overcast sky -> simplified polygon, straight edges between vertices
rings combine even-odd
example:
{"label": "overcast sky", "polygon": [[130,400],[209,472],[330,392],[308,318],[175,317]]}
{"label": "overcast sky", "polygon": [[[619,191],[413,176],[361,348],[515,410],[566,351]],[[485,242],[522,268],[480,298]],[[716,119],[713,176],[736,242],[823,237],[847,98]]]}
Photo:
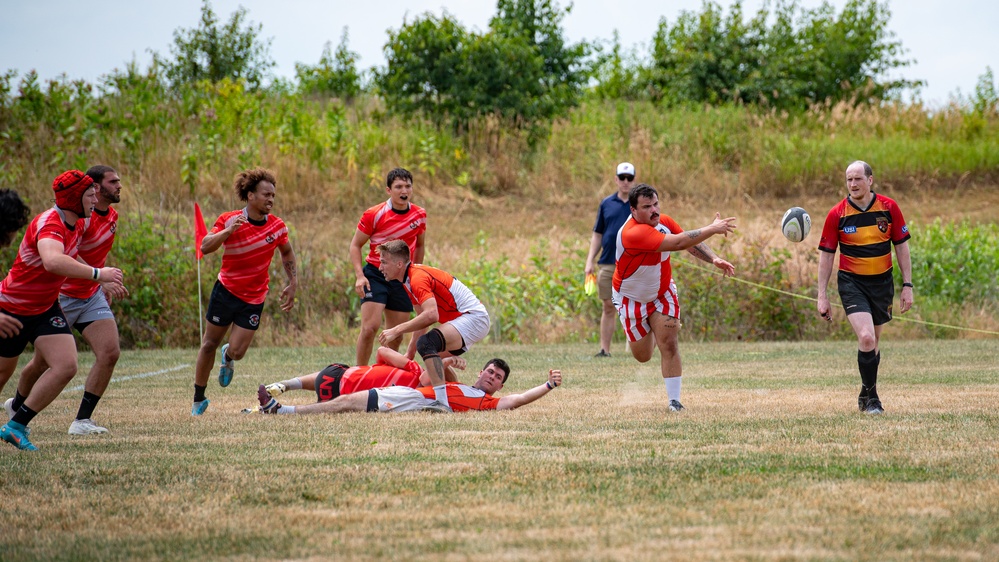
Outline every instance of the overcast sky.
{"label": "overcast sky", "polygon": [[[198,26],[201,0],[173,0],[158,2],[135,0],[0,0],[0,71],[14,69],[22,74],[34,68],[44,80],[64,74],[91,81],[135,58],[144,69],[150,60],[150,49],[168,55],[174,29]],[[385,65],[382,49],[387,39],[387,29],[398,29],[405,19],[430,11],[439,16],[445,9],[470,29],[485,30],[495,10],[495,0],[213,0],[212,7],[224,22],[239,5],[247,7],[249,20],[263,24],[263,37],[272,37],[271,55],[277,64],[275,74],[293,78],[295,62],[317,64],[325,42],[338,43],[344,26],[349,26],[349,49],[360,54],[360,69]],[[902,77],[927,81],[921,96],[930,105],[943,105],[957,91],[968,97],[988,65],[999,74],[999,0],[890,0],[892,15],[889,25],[916,63],[900,72]],[[570,41],[610,39],[615,29],[620,32],[624,47],[648,45],[662,16],[674,23],[681,10],[700,11],[702,0],[578,0],[562,24]],[[755,13],[764,0],[744,0],[744,14]],[[802,6],[817,7],[821,1],[801,0]],[[846,0],[831,1],[838,11]],[[731,2],[719,0],[726,11]]]}

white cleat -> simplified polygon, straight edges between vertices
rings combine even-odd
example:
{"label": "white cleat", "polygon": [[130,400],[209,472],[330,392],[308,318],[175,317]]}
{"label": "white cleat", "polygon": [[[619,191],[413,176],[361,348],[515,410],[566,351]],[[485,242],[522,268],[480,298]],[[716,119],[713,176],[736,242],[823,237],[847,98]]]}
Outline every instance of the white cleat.
{"label": "white cleat", "polygon": [[107,428],[96,425],[91,419],[73,420],[68,432],[71,435],[81,435],[104,434],[109,432]]}

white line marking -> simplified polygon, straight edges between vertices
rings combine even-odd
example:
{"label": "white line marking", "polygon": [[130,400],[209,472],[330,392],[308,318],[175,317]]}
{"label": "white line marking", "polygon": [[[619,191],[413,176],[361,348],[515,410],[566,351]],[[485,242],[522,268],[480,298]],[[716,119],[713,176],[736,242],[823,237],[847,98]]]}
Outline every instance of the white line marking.
{"label": "white line marking", "polygon": [[[153,372],[143,373],[135,375],[116,378],[111,379],[110,383],[119,382],[150,377],[183,369],[190,367],[190,364],[184,364],[178,366]],[[80,385],[65,389],[61,392],[74,392],[85,389],[85,385]]]}

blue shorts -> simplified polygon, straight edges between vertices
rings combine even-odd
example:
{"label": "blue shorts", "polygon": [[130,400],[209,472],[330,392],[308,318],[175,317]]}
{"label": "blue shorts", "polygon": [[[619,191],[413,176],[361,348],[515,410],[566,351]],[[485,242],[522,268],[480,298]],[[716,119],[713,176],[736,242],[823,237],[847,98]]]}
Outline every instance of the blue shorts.
{"label": "blue shorts", "polygon": [[29,343],[34,343],[37,338],[41,336],[60,334],[72,334],[72,330],[57,300],[50,308],[41,314],[26,316],[3,311],[6,314],[15,318],[21,322],[22,328],[17,336],[10,338],[0,338],[0,357],[12,358],[19,357]]}
{"label": "blue shorts", "polygon": [[400,281],[392,280],[387,280],[379,269],[367,262],[363,269],[364,274],[369,283],[369,290],[361,300],[362,304],[366,302],[374,302],[385,305],[386,310],[405,312],[410,312],[414,310],[412,303],[405,289]]}

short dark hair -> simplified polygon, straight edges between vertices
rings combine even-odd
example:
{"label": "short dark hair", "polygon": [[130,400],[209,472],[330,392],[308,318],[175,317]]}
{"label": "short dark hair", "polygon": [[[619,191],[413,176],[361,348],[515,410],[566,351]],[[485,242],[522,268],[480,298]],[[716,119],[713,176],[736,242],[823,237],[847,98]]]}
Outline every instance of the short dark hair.
{"label": "short dark hair", "polygon": [[388,255],[397,258],[401,258],[407,261],[411,260],[410,250],[408,245],[402,240],[395,239],[388,241],[377,246],[378,253],[382,256]]}
{"label": "short dark hair", "polygon": [[270,171],[260,167],[240,172],[235,177],[234,186],[234,190],[241,201],[248,201],[248,193],[255,192],[258,185],[261,181],[266,181],[272,184],[276,187],[277,183],[274,174]]}
{"label": "short dark hair", "polygon": [[31,220],[30,209],[20,198],[17,192],[11,189],[0,189],[0,247],[8,246],[12,241],[15,234]]}
{"label": "short dark hair", "polygon": [[104,177],[107,174],[115,171],[112,167],[104,165],[96,165],[91,167],[86,171],[86,175],[90,177],[96,184],[101,184]]}
{"label": "short dark hair", "polygon": [[407,181],[412,184],[413,182],[413,177],[411,173],[407,170],[403,168],[399,167],[392,170],[388,174],[386,180],[386,187],[390,187],[396,179],[403,179]]}
{"label": "short dark hair", "polygon": [[503,384],[505,384],[509,376],[511,371],[510,367],[508,363],[502,359],[498,358],[493,358],[486,363],[482,370],[485,370],[491,364],[504,372]]}
{"label": "short dark hair", "polygon": [[641,197],[651,198],[654,196],[658,198],[658,191],[653,187],[644,183],[640,183],[631,188],[628,198],[630,207],[633,208],[638,208],[638,202]]}

